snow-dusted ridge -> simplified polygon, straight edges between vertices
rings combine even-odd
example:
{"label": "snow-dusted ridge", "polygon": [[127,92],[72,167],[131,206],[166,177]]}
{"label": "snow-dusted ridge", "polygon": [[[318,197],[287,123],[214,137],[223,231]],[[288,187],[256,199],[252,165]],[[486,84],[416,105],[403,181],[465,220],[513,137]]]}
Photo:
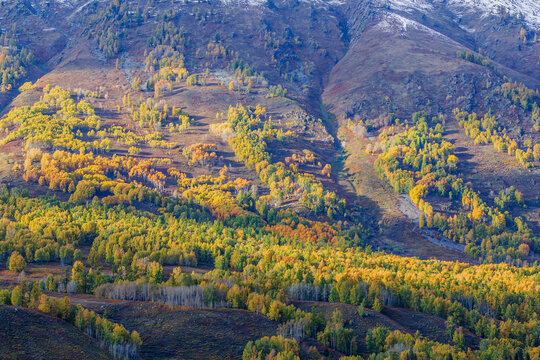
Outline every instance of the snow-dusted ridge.
{"label": "snow-dusted ridge", "polygon": [[[221,0],[222,4],[231,6],[235,5],[254,6],[265,6],[269,0]],[[345,4],[346,0],[299,0],[302,2],[307,3],[311,3],[317,5],[341,5]]]}
{"label": "snow-dusted ridge", "polygon": [[61,7],[68,8],[74,8],[78,6],[83,3],[83,0],[31,0],[31,4],[33,5],[37,5],[38,8],[43,8],[47,6],[49,4],[53,4]]}
{"label": "snow-dusted ridge", "polygon": [[50,0],[40,1],[38,0],[38,4],[40,2],[45,4],[48,3],[55,3],[60,5],[67,6],[72,7],[70,6],[74,6],[79,2],[76,0]]}
{"label": "snow-dusted ridge", "polygon": [[436,31],[418,22],[395,13],[388,12],[384,14],[380,20],[374,27],[388,33],[394,34],[398,33],[401,35],[406,35],[408,31],[415,30],[423,32],[432,38],[436,38],[458,46],[460,45],[452,39],[443,34]]}
{"label": "snow-dusted ridge", "polygon": [[501,7],[506,8],[511,15],[523,15],[526,22],[535,29],[540,29],[540,0],[449,0],[448,2],[453,8],[457,9],[466,10],[471,8],[484,13],[485,14],[498,14]]}
{"label": "snow-dusted ridge", "polygon": [[[263,6],[267,4],[268,0],[221,0],[221,3],[227,6]],[[44,4],[48,2],[51,3],[55,3],[62,6],[69,7],[74,7],[80,4],[83,0],[33,0],[39,3]],[[308,3],[312,3],[318,5],[341,5],[345,4],[346,0],[300,0],[301,2]],[[104,1],[100,0],[98,1]]]}
{"label": "snow-dusted ridge", "polygon": [[[535,30],[540,30],[540,0],[447,0],[443,1],[439,0],[374,0],[380,5],[388,5],[392,9],[407,12],[417,12],[428,13],[440,7],[444,7],[454,14],[458,17],[467,14],[477,14],[483,17],[490,15],[495,15],[499,13],[501,7],[505,7],[511,15],[523,15],[525,22]],[[221,3],[226,6],[243,6],[258,7],[265,6],[269,0],[221,0]],[[43,5],[47,3],[54,3],[61,6],[74,8],[87,2],[87,0],[33,0],[33,2]],[[300,0],[301,2],[310,3],[322,6],[335,5],[342,5],[351,0]]]}
{"label": "snow-dusted ridge", "polygon": [[444,6],[456,15],[470,14],[478,13],[485,16],[498,14],[501,7],[505,7],[511,15],[523,15],[526,23],[534,29],[540,29],[540,0],[447,0],[443,2],[437,2],[436,6],[434,0],[379,0],[380,5],[388,5],[394,9],[409,12],[415,11],[426,12],[433,10],[435,6],[439,7]]}
{"label": "snow-dusted ridge", "polygon": [[384,31],[391,33],[398,33],[405,34],[409,30],[416,29],[424,32],[434,36],[443,36],[443,35],[422,24],[415,21],[394,13],[385,13],[382,18],[375,26],[377,28]]}

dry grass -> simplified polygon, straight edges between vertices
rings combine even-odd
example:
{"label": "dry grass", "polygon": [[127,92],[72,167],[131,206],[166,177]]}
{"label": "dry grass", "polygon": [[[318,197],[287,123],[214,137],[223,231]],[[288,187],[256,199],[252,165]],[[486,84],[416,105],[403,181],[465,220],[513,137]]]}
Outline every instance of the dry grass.
{"label": "dry grass", "polygon": [[493,198],[502,190],[514,185],[524,196],[526,207],[512,209],[511,213],[515,216],[523,216],[536,234],[540,234],[540,168],[528,169],[523,169],[514,157],[505,153],[496,151],[492,145],[475,145],[473,141],[465,135],[462,129],[458,129],[455,123],[448,124],[449,131],[445,138],[456,146],[456,154],[460,160],[459,167],[460,176],[467,182],[471,183],[474,190],[479,191],[480,195],[488,204],[493,205]]}
{"label": "dry grass", "polygon": [[223,309],[215,310],[195,310],[177,309],[173,310],[163,305],[148,303],[124,303],[107,307],[105,313],[108,319],[121,323],[129,330],[136,330],[141,334],[143,342],[140,354],[143,359],[191,359],[195,360],[240,359],[247,342],[266,336],[276,335],[277,323],[269,320],[264,316],[242,310]]}
{"label": "dry grass", "polygon": [[8,306],[0,306],[0,359],[11,360],[64,359],[113,359],[106,349],[101,349],[98,342],[68,323],[56,318],[27,309]]}

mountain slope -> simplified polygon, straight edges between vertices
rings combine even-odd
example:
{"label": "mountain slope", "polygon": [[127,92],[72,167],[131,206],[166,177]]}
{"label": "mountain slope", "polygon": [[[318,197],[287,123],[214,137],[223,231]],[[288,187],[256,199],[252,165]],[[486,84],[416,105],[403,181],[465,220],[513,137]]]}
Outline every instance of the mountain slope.
{"label": "mountain slope", "polygon": [[[347,53],[333,69],[323,95],[323,101],[339,119],[358,117],[363,119],[374,118],[391,113],[405,119],[414,111],[425,110],[429,113],[447,112],[457,107],[483,112],[490,109],[504,118],[520,123],[528,133],[534,124],[527,114],[517,109],[508,110],[510,103],[505,99],[498,98],[496,102],[486,102],[486,98],[492,98],[492,88],[500,85],[509,79],[524,83],[532,89],[540,88],[540,44],[520,41],[519,34],[522,25],[527,26],[524,19],[520,26],[492,13],[480,3],[465,3],[459,6],[452,2],[433,5],[427,2],[415,2],[397,1],[381,6],[369,1],[350,2],[347,12],[352,15],[348,20],[351,39]],[[488,66],[468,61],[458,56],[458,52],[474,53],[480,49],[487,57]],[[359,26],[358,21],[360,12],[369,14]],[[470,5],[462,17],[453,18],[468,4]],[[536,3],[530,8],[522,7],[535,13]],[[532,26],[537,26],[533,15],[530,19]],[[527,35],[529,39],[533,37],[532,33]]]}
{"label": "mountain slope", "polygon": [[0,316],[2,320],[0,324],[0,339],[1,359],[71,359],[75,358],[98,359],[113,359],[106,349],[102,349],[97,341],[66,322],[28,309],[8,306],[0,306]]}
{"label": "mountain slope", "polygon": [[[539,43],[534,41],[537,5],[533,2],[476,2],[378,1],[368,0],[346,1],[203,1],[199,2],[126,0],[109,2],[80,0],[48,1],[31,0],[0,6],[0,15],[15,25],[19,46],[30,48],[36,55],[35,70],[38,90],[23,91],[11,105],[26,105],[38,101],[43,87],[49,84],[62,86],[90,102],[108,129],[118,126],[144,137],[151,131],[163,131],[163,139],[179,146],[173,150],[144,147],[137,156],[143,158],[171,157],[173,167],[192,176],[218,173],[226,164],[231,175],[251,180],[263,195],[271,192],[253,168],[247,166],[232,152],[228,138],[212,133],[212,127],[220,124],[230,104],[262,105],[282,131],[292,131],[298,138],[284,142],[276,141],[268,146],[273,160],[289,165],[293,158],[312,151],[316,160],[299,167],[347,201],[350,209],[361,217],[373,235],[372,244],[379,246],[379,235],[392,240],[404,226],[400,241],[418,244],[408,255],[419,254],[424,257],[434,254],[450,259],[460,258],[461,253],[448,255],[429,239],[413,231],[414,227],[400,210],[401,197],[388,195],[387,183],[380,183],[381,189],[360,195],[354,193],[351,181],[363,177],[349,168],[340,151],[344,148],[351,154],[363,153],[364,149],[349,149],[350,143],[337,141],[337,135],[351,121],[365,125],[362,144],[369,140],[377,147],[376,136],[396,119],[409,120],[414,112],[423,111],[430,117],[440,115],[458,132],[451,112],[456,108],[481,114],[491,112],[520,146],[526,141],[537,144],[539,136],[530,103],[524,107],[519,96],[504,94],[505,90],[521,82],[533,91],[540,88]],[[163,47],[177,51],[188,72],[204,80],[204,85],[190,87],[184,79],[172,83],[169,91],[155,95],[152,77],[160,76],[147,61],[154,50]],[[166,132],[162,126],[148,128],[133,120],[134,102],[181,108],[193,117],[193,127],[181,134]],[[182,154],[183,149],[201,142],[215,144],[217,161],[207,167],[192,166]],[[513,182],[526,192],[517,172],[484,190],[490,201]],[[116,154],[129,154],[130,146],[117,141],[111,150]],[[176,180],[170,178],[165,187],[166,194],[176,194]],[[277,201],[276,206],[298,208],[294,201]],[[532,191],[531,206],[522,211],[536,218]],[[23,162],[23,152],[12,144],[9,148]],[[238,90],[246,88],[246,78],[253,80],[251,92]],[[387,202],[371,195],[379,191],[388,197]],[[371,169],[363,173],[364,178],[377,175]],[[333,169],[329,175],[322,170],[326,163]],[[365,160],[364,165],[373,166],[374,157]],[[392,219],[389,234],[382,229]],[[137,90],[133,85],[136,79],[142,83]],[[505,4],[505,10],[494,5]]]}

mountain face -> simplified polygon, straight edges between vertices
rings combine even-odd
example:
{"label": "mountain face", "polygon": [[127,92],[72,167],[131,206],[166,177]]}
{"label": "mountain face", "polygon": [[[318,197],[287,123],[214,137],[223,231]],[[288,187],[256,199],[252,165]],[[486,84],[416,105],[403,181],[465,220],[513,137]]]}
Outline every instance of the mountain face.
{"label": "mountain face", "polygon": [[[535,32],[540,29],[540,4],[534,0],[520,1],[425,1],[421,0],[291,1],[230,0],[191,3],[182,1],[154,1],[147,11],[174,11],[181,18],[192,15],[186,12],[196,4],[201,14],[207,12],[204,23],[196,20],[193,27],[184,29],[195,42],[185,49],[187,53],[219,36],[220,41],[257,70],[264,72],[271,82],[285,82],[290,95],[304,103],[312,111],[319,113],[322,105],[339,123],[348,119],[377,119],[382,125],[392,117],[406,118],[416,111],[425,110],[431,113],[446,112],[456,107],[482,112],[491,111],[500,113],[502,118],[519,123],[528,133],[533,125],[524,112],[503,101],[486,100],[494,88],[508,81],[517,81],[534,90],[540,87],[540,44],[535,39]],[[97,23],[88,23],[88,17],[108,2],[68,0],[27,1],[17,2],[17,12],[4,15],[9,18],[30,14],[24,21],[32,23],[28,32],[40,33],[38,37],[26,36],[29,44],[48,70],[54,68],[60,59],[69,57],[78,37],[89,37]],[[124,52],[136,54],[139,42],[132,33],[121,39]],[[476,54],[479,61],[470,61],[460,54]],[[483,66],[480,59],[487,59]],[[4,8],[11,6],[4,2]],[[55,55],[63,49],[62,55]]]}
{"label": "mountain face", "polygon": [[[196,1],[184,0],[121,0],[109,1],[87,0],[20,0],[0,2],[0,18],[12,26],[5,33],[15,33],[13,45],[4,40],[7,49],[25,48],[32,51],[35,60],[25,71],[26,80],[37,81],[37,86],[56,84],[80,93],[91,91],[103,95],[103,113],[117,126],[118,116],[129,124],[129,113],[115,113],[135,81],[143,81],[136,97],[150,96],[148,82],[157,65],[148,63],[154,50],[159,55],[174,48],[189,73],[211,74],[222,87],[232,81],[241,86],[234,77],[247,74],[269,93],[264,97],[248,94],[240,96],[214,88],[190,88],[172,92],[164,100],[174,102],[211,123],[231,104],[242,101],[252,105],[274,99],[274,115],[283,123],[294,123],[301,135],[298,141],[281,148],[271,148],[282,162],[307,142],[321,141],[321,158],[330,163],[341,148],[347,148],[346,139],[338,133],[351,123],[362,124],[360,133],[373,139],[389,125],[408,119],[417,112],[448,119],[450,127],[459,127],[451,116],[455,109],[482,114],[493,114],[506,133],[526,148],[532,148],[539,140],[540,116],[534,106],[539,103],[540,75],[540,5],[533,0],[519,1],[336,0],[329,1],[257,0]],[[0,93],[0,101],[4,109],[37,101],[40,95],[25,91],[20,94],[14,88]],[[500,179],[496,170],[488,169],[496,186],[480,186],[489,199],[517,181],[514,175]],[[536,173],[518,175],[528,183],[535,184]],[[534,185],[529,194],[533,203],[540,196]],[[341,180],[331,186],[346,193]],[[200,139],[192,138],[182,139],[189,144]],[[229,146],[222,141],[223,151]],[[258,176],[249,172],[251,180]]]}
{"label": "mountain face", "polygon": [[[88,358],[277,359],[395,359],[540,359],[540,337],[540,1],[531,0],[0,0],[0,317],[9,316],[7,327],[0,325],[0,354],[13,354],[22,359],[44,357],[72,358],[73,349],[94,353]],[[53,333],[60,339],[45,346],[27,338],[28,333]],[[80,346],[88,336],[94,338],[87,349]]]}
{"label": "mountain face", "polygon": [[[338,117],[376,117],[387,112],[396,113],[399,117],[408,115],[415,109],[425,106],[433,112],[444,111],[456,106],[468,109],[503,111],[505,117],[511,114],[504,112],[505,104],[498,109],[483,100],[490,91],[484,85],[502,83],[505,76],[526,84],[535,90],[539,87],[540,70],[538,56],[539,47],[537,43],[519,40],[519,33],[523,24],[533,31],[538,29],[538,4],[522,2],[518,5],[508,2],[507,6],[528,16],[511,17],[501,2],[500,7],[480,2],[412,2],[398,1],[381,3],[368,1],[350,3],[346,12],[352,16],[348,19],[351,40],[346,54],[332,70],[328,83],[323,93],[323,100]],[[489,67],[460,58],[456,53],[477,52],[491,59]],[[357,14],[367,14],[362,22]]]}

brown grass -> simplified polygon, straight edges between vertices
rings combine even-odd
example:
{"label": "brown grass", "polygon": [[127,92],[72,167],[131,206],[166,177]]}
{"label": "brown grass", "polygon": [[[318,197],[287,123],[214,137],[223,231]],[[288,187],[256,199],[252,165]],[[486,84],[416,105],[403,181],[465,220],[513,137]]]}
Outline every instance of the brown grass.
{"label": "brown grass", "polygon": [[533,169],[523,169],[514,157],[505,153],[496,151],[492,145],[475,145],[473,140],[467,137],[462,129],[457,128],[457,124],[451,122],[448,126],[448,134],[444,137],[456,146],[456,154],[460,160],[459,167],[459,176],[471,184],[473,189],[479,192],[483,200],[493,206],[493,198],[502,190],[514,185],[524,196],[526,208],[516,207],[510,211],[515,216],[523,216],[536,234],[540,234],[540,166]]}
{"label": "brown grass", "polygon": [[242,310],[225,309],[211,310],[174,310],[162,305],[147,303],[124,303],[106,307],[105,315],[111,320],[121,323],[129,330],[137,330],[141,335],[143,342],[140,354],[143,359],[192,359],[196,360],[211,359],[237,359],[241,358],[245,345],[251,340],[255,340],[264,336],[276,335],[277,323],[269,320],[264,316]]}
{"label": "brown grass", "polygon": [[17,307],[5,306],[0,306],[0,359],[34,360],[39,359],[64,359],[68,360],[75,359],[113,359],[106,349],[101,349],[98,342],[68,323],[56,318],[31,310]]}

